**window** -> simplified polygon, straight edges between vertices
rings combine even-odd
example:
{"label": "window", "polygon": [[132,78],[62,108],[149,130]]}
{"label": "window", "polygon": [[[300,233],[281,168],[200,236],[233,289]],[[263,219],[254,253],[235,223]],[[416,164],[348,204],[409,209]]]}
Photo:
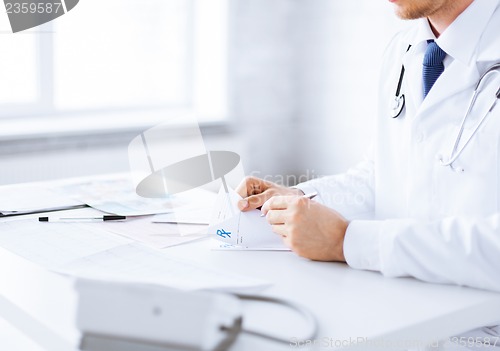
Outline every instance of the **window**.
{"label": "window", "polygon": [[71,12],[58,21],[54,21],[53,50],[54,78],[54,107],[59,110],[109,109],[131,107],[164,106],[187,106],[190,101],[189,75],[192,70],[190,64],[193,41],[189,40],[192,34],[190,1],[182,0],[148,0],[134,1],[112,0],[85,0],[75,9],[74,16]]}
{"label": "window", "polygon": [[226,117],[226,72],[227,0],[86,0],[80,2],[73,10],[53,21],[28,31],[12,34],[6,16],[0,19],[0,41],[3,53],[0,59],[0,123],[6,128],[0,128],[0,135],[31,128],[33,134],[43,134],[48,120],[58,120],[57,128],[62,133],[73,128],[93,129],[149,125],[171,113],[195,113],[201,122],[221,121]]}
{"label": "window", "polygon": [[23,104],[34,104],[39,98],[39,92],[37,88],[36,55],[36,38],[31,35],[18,36],[16,37],[12,34],[7,34],[3,31],[0,35],[2,54],[0,69],[0,104],[2,110],[14,108]]}

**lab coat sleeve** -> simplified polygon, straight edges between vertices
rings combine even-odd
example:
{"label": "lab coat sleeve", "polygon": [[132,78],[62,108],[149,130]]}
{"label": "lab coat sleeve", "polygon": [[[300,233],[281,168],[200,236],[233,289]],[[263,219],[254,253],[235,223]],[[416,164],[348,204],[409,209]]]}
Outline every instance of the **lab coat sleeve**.
{"label": "lab coat sleeve", "polygon": [[485,218],[471,218],[453,217],[431,222],[427,222],[405,219],[377,221],[371,220],[355,220],[350,223],[345,236],[344,251],[347,262],[352,268],[381,271],[383,275],[390,277],[410,276],[433,283],[449,283],[496,291],[500,291],[500,212]]}
{"label": "lab coat sleeve", "polygon": [[315,200],[327,206],[336,210],[348,219],[361,218],[372,218],[374,211],[374,162],[367,158],[363,161],[343,174],[323,177],[299,184],[295,187],[300,189],[305,193],[318,192],[319,196]]}

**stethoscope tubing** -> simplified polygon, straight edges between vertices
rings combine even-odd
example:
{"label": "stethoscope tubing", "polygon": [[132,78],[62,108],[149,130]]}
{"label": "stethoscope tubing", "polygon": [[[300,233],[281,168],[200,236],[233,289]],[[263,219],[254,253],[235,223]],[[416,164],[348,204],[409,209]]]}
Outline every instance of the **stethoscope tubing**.
{"label": "stethoscope tubing", "polygon": [[449,158],[446,162],[441,158],[440,161],[441,165],[453,167],[453,163],[458,159],[464,150],[478,131],[484,122],[496,105],[497,102],[500,97],[500,87],[495,95],[495,98],[488,110],[476,126],[471,134],[460,149],[458,149],[465,127],[465,123],[470,115],[479,95],[487,81],[488,76],[500,72],[500,62],[490,67],[480,78],[476,86],[471,100],[468,107],[467,111],[462,120],[459,131],[455,140],[455,142]]}
{"label": "stethoscope tubing", "polygon": [[[466,112],[463,118],[450,155],[447,161],[444,161],[443,157],[439,157],[439,161],[442,166],[447,166],[456,171],[464,171],[463,168],[458,169],[453,166],[453,163],[457,160],[476,134],[486,119],[495,107],[500,97],[500,86],[495,95],[495,98],[489,109],[481,119],[460,149],[459,147],[465,128],[465,124],[471,113],[476,103],[478,97],[488,80],[489,76],[496,73],[500,74],[500,61],[487,69],[485,73],[480,78],[475,88]],[[392,110],[391,118],[398,118],[405,107],[405,98],[404,94],[400,94],[405,73],[405,69],[403,64],[400,74],[394,100],[396,105]],[[407,50],[407,51],[411,48],[411,44]]]}

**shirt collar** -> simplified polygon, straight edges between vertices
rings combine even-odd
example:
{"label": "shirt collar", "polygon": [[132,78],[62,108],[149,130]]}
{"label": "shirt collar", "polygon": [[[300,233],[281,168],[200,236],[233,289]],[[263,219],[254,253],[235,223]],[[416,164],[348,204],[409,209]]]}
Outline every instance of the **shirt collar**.
{"label": "shirt collar", "polygon": [[439,37],[436,42],[447,54],[468,66],[473,57],[477,46],[483,33],[495,10],[499,4],[500,0],[475,0]]}
{"label": "shirt collar", "polygon": [[418,20],[416,31],[412,41],[412,46],[416,46],[421,43],[430,40],[435,40],[438,45],[451,57],[460,61],[466,65],[469,64],[476,50],[476,47],[479,42],[480,38],[495,10],[500,5],[500,0],[475,0],[437,39],[433,33],[427,18],[423,18]]}
{"label": "shirt collar", "polygon": [[421,43],[422,42],[430,40],[435,40],[436,38],[431,28],[427,18],[420,18],[422,19],[418,19],[417,30],[412,45],[417,45]]}

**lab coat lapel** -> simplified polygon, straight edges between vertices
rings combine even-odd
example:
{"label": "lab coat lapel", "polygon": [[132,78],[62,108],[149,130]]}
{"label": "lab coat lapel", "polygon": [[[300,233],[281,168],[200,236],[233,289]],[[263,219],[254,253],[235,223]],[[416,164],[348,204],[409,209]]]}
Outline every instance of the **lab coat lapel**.
{"label": "lab coat lapel", "polygon": [[435,83],[427,96],[423,101],[418,111],[418,115],[424,115],[432,111],[439,104],[450,97],[462,91],[469,89],[476,84],[480,77],[475,61],[469,65],[466,65],[455,59],[445,70]]}
{"label": "lab coat lapel", "polygon": [[477,66],[481,75],[491,66],[499,61],[500,36],[498,35],[500,28],[500,10],[497,10],[497,13],[494,15],[492,23],[498,24],[493,29],[487,28],[487,30],[483,33],[482,40],[480,45],[481,49],[478,53],[477,62]]}

